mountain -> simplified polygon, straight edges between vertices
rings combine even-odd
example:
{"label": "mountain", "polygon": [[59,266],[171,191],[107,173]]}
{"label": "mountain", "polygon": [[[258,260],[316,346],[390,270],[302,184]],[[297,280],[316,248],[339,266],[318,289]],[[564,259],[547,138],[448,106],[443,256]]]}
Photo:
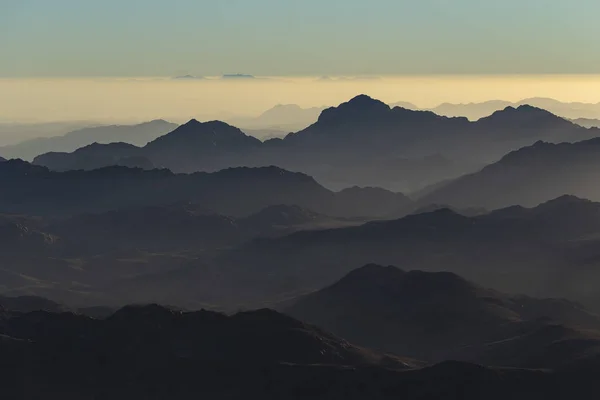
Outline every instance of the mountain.
{"label": "mountain", "polygon": [[450,103],[444,103],[431,109],[434,113],[452,117],[461,116],[469,118],[471,120],[476,120],[488,116],[496,111],[504,109],[510,106],[515,107],[523,105],[529,105],[547,110],[564,118],[574,119],[577,118],[600,118],[600,104],[573,102],[561,102],[554,99],[546,98],[529,98],[514,102],[495,100],[487,101],[480,103],[454,104]]}
{"label": "mountain", "polygon": [[[584,329],[600,329],[600,317],[586,311],[576,304],[561,300],[532,298],[520,296],[511,296],[480,287],[452,273],[440,272],[404,271],[392,266],[386,267],[371,264],[352,271],[335,284],[301,298],[285,311],[296,318],[315,324],[359,344],[435,363],[450,358],[480,363],[484,360],[489,365],[538,368],[551,367],[532,356],[549,350],[549,344],[567,349],[576,331],[568,332],[556,328],[556,324],[567,324]],[[563,352],[561,359],[553,360],[552,367],[570,363],[582,356],[600,354],[600,334],[590,334],[586,345]],[[520,352],[513,351],[513,358],[502,357],[526,335],[541,335],[548,330],[555,331],[550,341],[531,341],[529,347],[519,346]],[[496,358],[490,356],[495,343],[504,343],[503,353],[499,351]],[[565,341],[560,346],[557,341]]]}
{"label": "mountain", "polygon": [[600,128],[600,119],[580,118],[576,118],[578,119],[572,119],[571,121],[576,124],[586,128]]}
{"label": "mountain", "polygon": [[495,112],[515,105],[512,103],[507,101],[497,100],[493,100],[480,103],[454,104],[452,103],[443,103],[431,109],[434,113],[451,117],[465,117],[471,120],[476,120],[490,115]]}
{"label": "mountain", "polygon": [[202,123],[193,119],[164,136],[160,137],[149,143],[143,149],[143,153],[158,165],[163,165],[180,172],[192,172],[200,170],[218,170],[224,168],[243,165],[243,158],[247,153],[261,146],[261,141],[244,133],[239,129],[219,121],[214,121]]}
{"label": "mountain", "polygon": [[[361,95],[337,106],[323,110],[315,123],[282,139],[272,139],[262,142],[223,122],[215,121],[202,123],[192,120],[171,132],[149,143],[140,150],[132,149],[130,156],[145,157],[150,161],[143,164],[168,168],[175,172],[213,171],[230,167],[244,166],[257,167],[272,165],[308,174],[330,188],[337,189],[352,186],[380,186],[395,191],[416,191],[441,180],[452,179],[479,169],[484,165],[496,161],[508,152],[544,140],[552,142],[573,142],[598,136],[600,129],[587,129],[532,106],[509,107],[479,121],[471,122],[464,118],[450,118],[437,115],[430,111],[416,111],[397,107],[391,108],[383,102]],[[80,164],[77,155],[60,155],[65,161],[60,163],[60,170],[77,168]],[[113,154],[108,146],[102,158],[110,166],[124,155]],[[288,108],[293,113],[299,112],[297,106],[282,106],[272,111],[286,115]],[[40,156],[35,160],[39,164],[48,157]],[[52,163],[46,163],[49,168],[56,168]]]}
{"label": "mountain", "polygon": [[226,74],[222,75],[221,79],[256,79],[253,75],[243,74]]}
{"label": "mountain", "polygon": [[392,108],[363,94],[341,105],[324,110],[316,123],[301,131],[290,134],[284,139],[283,144],[308,152],[318,161],[322,157],[330,163],[351,163],[346,159],[351,157],[361,160],[382,159],[404,157],[421,157],[437,153],[452,160],[463,160],[472,163],[493,161],[509,151],[528,145],[540,140],[573,142],[598,136],[598,130],[588,130],[545,111],[531,106],[509,107],[479,121],[471,122],[464,118],[451,118],[439,116],[430,111],[410,110],[398,107]]}
{"label": "mountain", "polygon": [[7,161],[5,158],[0,157],[0,162],[2,162]]}
{"label": "mountain", "polygon": [[49,137],[61,135],[67,132],[84,128],[102,125],[97,122],[91,121],[61,121],[59,122],[28,122],[16,123],[0,122],[0,146],[10,146],[32,139],[43,137]]}
{"label": "mountain", "polygon": [[94,143],[106,144],[114,142],[122,142],[132,144],[138,146],[142,146],[150,141],[171,131],[177,127],[177,125],[163,120],[156,120],[135,125],[116,125],[92,127],[88,127],[69,132],[61,136],[41,137],[27,140],[20,143],[0,148],[0,153],[10,158],[20,158],[26,160],[32,160],[39,155],[50,152],[72,152],[82,147],[90,145]]}
{"label": "mountain", "polygon": [[398,101],[400,102],[390,103],[389,104],[390,108],[399,107],[406,109],[413,110],[417,110],[420,108],[415,105],[415,104],[408,102],[402,101]]}
{"label": "mountain", "polygon": [[172,79],[177,80],[201,80],[205,78],[201,76],[196,76],[188,74],[187,75],[177,76],[172,78]]}
{"label": "mountain", "polygon": [[[284,132],[283,136],[277,133],[276,137],[282,137],[291,131],[297,130],[305,128],[313,123],[317,120],[320,113],[326,107],[317,107],[303,108],[295,104],[278,104],[255,117],[234,117],[226,118],[225,121],[234,125],[239,126],[246,132],[253,131],[274,130],[277,132]],[[252,136],[259,137],[257,135]]]}
{"label": "mountain", "polygon": [[[184,202],[191,202],[220,214],[235,216],[247,216],[271,205],[295,205],[334,217],[383,216],[410,201],[401,195],[382,190],[366,204],[358,203],[345,195],[327,190],[312,178],[304,174],[291,172],[275,167],[251,168],[231,168],[212,173],[176,174],[166,170],[145,170],[120,167],[112,167],[89,171],[54,172],[43,167],[16,160],[0,163],[0,174],[5,189],[0,194],[0,209],[8,213],[23,213],[33,215],[56,214],[76,214],[84,212],[100,212],[123,208],[173,204]],[[176,136],[164,143],[164,147],[175,149],[180,145]],[[238,201],[242,194],[245,201]],[[357,193],[368,189],[356,189]]]}
{"label": "mountain", "polygon": [[264,112],[256,118],[255,123],[264,126],[271,126],[288,127],[299,126],[300,129],[305,127],[316,121],[319,115],[325,107],[321,107],[301,108],[300,106],[293,104],[279,104]]}
{"label": "mountain", "polygon": [[155,166],[166,166],[177,172],[210,171],[243,164],[243,157],[247,152],[257,148],[262,144],[258,139],[245,134],[240,130],[225,123],[217,121],[201,123],[193,119],[170,132],[151,141],[143,147],[137,147],[126,143],[94,144],[81,148],[71,153],[49,153],[38,156],[33,160],[34,164],[45,166],[53,170],[61,171],[77,169],[95,169],[115,165],[121,165],[148,168]]}
{"label": "mountain", "polygon": [[459,207],[479,206],[491,209],[517,204],[527,206],[531,206],[563,194],[570,194],[594,200],[600,200],[600,193],[592,183],[600,176],[600,165],[598,161],[600,154],[600,138],[574,143],[563,143],[557,144],[542,142],[511,152],[495,163],[490,165],[475,173],[463,176],[422,197],[422,201],[448,204]]}
{"label": "mountain", "polygon": [[43,154],[34,158],[33,164],[37,165],[46,166],[55,171],[82,170],[90,170],[102,168],[109,166],[123,166],[132,168],[151,169],[155,168],[150,160],[144,156],[140,148],[127,143],[117,142],[118,143],[102,144],[94,143],[90,145],[80,148],[71,153],[61,152],[52,152]]}
{"label": "mountain", "polygon": [[280,139],[284,137],[289,132],[285,131],[276,129],[261,129],[259,128],[255,129],[243,128],[243,132],[250,136],[255,137],[263,141],[271,139]]}
{"label": "mountain", "polygon": [[[447,209],[407,216],[398,220],[370,222],[359,226],[295,233],[281,238],[257,240],[223,253],[215,261],[219,276],[198,274],[195,279],[208,279],[213,282],[208,290],[216,302],[253,303],[287,299],[316,290],[334,282],[354,268],[369,263],[401,266],[406,269],[454,272],[480,285],[509,293],[523,293],[537,297],[563,297],[578,301],[593,310],[600,310],[600,298],[594,288],[600,281],[600,253],[597,246],[600,229],[600,204],[567,196],[559,198],[530,209],[513,207],[471,217],[459,214]],[[229,293],[230,297],[218,295],[219,290]]]}
{"label": "mountain", "polygon": [[65,306],[50,300],[44,298],[33,296],[8,297],[4,296],[0,296],[0,307],[7,311],[14,312],[25,313],[37,311],[44,311],[52,313],[60,313],[70,311]]}
{"label": "mountain", "polygon": [[557,371],[491,368],[460,362],[447,362],[419,369],[410,361],[358,347],[321,330],[270,310],[261,310],[228,316],[205,311],[183,312],[154,305],[125,307],[103,320],[66,313],[35,312],[22,314],[3,311],[0,321],[0,364],[6,372],[0,376],[3,394],[11,398],[38,398],[59,399],[94,398],[129,399],[134,397],[181,399],[200,397],[216,399],[250,399],[269,398],[296,399],[308,397],[315,399],[455,399],[472,400],[487,399],[546,400],[593,397],[600,393],[596,382],[598,366],[595,360]]}

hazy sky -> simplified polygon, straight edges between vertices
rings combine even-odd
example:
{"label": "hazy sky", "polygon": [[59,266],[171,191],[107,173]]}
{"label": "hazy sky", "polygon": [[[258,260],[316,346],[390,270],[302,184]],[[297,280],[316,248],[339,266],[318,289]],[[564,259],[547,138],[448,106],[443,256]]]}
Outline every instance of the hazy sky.
{"label": "hazy sky", "polygon": [[257,115],[278,103],[287,104],[294,103],[304,107],[336,105],[361,93],[367,94],[386,102],[409,101],[421,107],[431,107],[443,102],[477,102],[491,99],[516,100],[532,97],[552,97],[565,101],[600,102],[600,75],[479,76],[439,76],[430,75],[388,77],[377,79],[351,79],[323,82],[313,77],[260,79],[245,81],[205,80],[175,80],[165,78],[0,78],[0,122],[92,120],[107,122],[136,122],[158,118],[163,118],[181,122],[194,118],[201,119],[222,119],[231,115]]}
{"label": "hazy sky", "polygon": [[146,76],[169,76],[182,74],[213,75],[238,72],[259,75],[292,75],[496,73],[600,73],[600,23],[600,0],[238,0],[0,0],[0,77]]}

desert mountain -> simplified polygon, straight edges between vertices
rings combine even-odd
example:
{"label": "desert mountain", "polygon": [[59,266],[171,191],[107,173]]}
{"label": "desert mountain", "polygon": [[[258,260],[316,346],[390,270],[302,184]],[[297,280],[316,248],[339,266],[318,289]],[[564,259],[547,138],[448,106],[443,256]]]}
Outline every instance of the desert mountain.
{"label": "desert mountain", "polygon": [[600,193],[594,184],[600,176],[600,165],[598,161],[600,153],[600,138],[574,143],[563,143],[557,144],[542,142],[511,152],[495,163],[485,167],[481,171],[461,177],[422,197],[422,201],[448,204],[459,207],[481,206],[490,209],[504,207],[516,204],[527,206],[531,206],[563,194],[570,194],[594,200],[600,200]]}
{"label": "desert mountain", "polygon": [[162,120],[155,120],[135,125],[114,125],[82,128],[65,134],[61,136],[41,137],[27,140],[20,143],[0,148],[0,152],[9,158],[19,158],[30,161],[39,155],[50,152],[73,152],[78,149],[95,143],[106,144],[116,142],[123,142],[138,146],[142,146],[151,141],[175,129],[178,125]]}
{"label": "desert mountain", "polygon": [[[0,175],[5,189],[0,194],[0,209],[7,213],[23,213],[33,215],[97,212],[130,207],[158,205],[192,202],[220,214],[235,216],[247,216],[271,205],[296,205],[320,213],[337,217],[366,216],[385,216],[397,208],[410,203],[409,199],[402,195],[382,190],[366,204],[358,203],[353,199],[365,189],[354,190],[351,195],[329,191],[305,174],[291,172],[275,167],[251,168],[232,168],[213,173],[174,174],[166,170],[145,170],[120,167],[112,167],[89,171],[56,172],[18,160],[13,160],[0,164]],[[239,201],[240,195],[244,195],[244,201]]]}
{"label": "desert mountain", "polygon": [[600,119],[580,118],[576,118],[578,119],[573,119],[572,122],[578,125],[582,126],[586,128],[600,128]]}
{"label": "desert mountain", "polygon": [[397,220],[373,222],[354,227],[295,233],[281,238],[257,240],[221,255],[217,260],[219,275],[213,286],[229,288],[227,293],[235,293],[240,301],[257,301],[276,298],[283,299],[317,289],[335,281],[357,266],[373,262],[386,265],[399,265],[406,269],[417,269],[429,271],[452,271],[478,284],[508,293],[524,293],[538,297],[563,297],[577,300],[596,310],[600,309],[600,303],[595,286],[600,280],[600,254],[597,249],[597,236],[600,231],[600,204],[571,197],[565,196],[530,209],[512,207],[487,214],[469,217],[446,209],[406,217]]}
{"label": "desert mountain", "polygon": [[316,121],[320,113],[325,107],[319,107],[303,108],[295,104],[279,104],[266,111],[254,118],[246,117],[238,117],[226,119],[227,121],[237,126],[243,127],[245,129],[273,129],[284,130],[288,132],[302,129],[310,125]]}
{"label": "desert mountain", "polygon": [[34,162],[39,165],[51,165],[53,170],[57,171],[80,170],[90,170],[102,168],[109,166],[123,166],[132,168],[151,169],[155,168],[151,161],[146,157],[142,155],[141,149],[131,144],[120,142],[104,144],[94,143],[78,149],[72,153],[60,152],[51,152],[35,157]]}
{"label": "desert mountain", "polygon": [[[451,273],[441,272],[404,271],[392,266],[386,267],[371,264],[353,271],[331,286],[301,298],[285,311],[292,316],[320,326],[360,344],[428,361],[440,361],[450,358],[497,365],[538,368],[551,367],[536,358],[552,343],[554,348],[567,347],[585,333],[557,328],[556,324],[566,324],[584,329],[600,329],[600,317],[586,311],[576,304],[561,300],[543,299],[508,295],[482,288]],[[600,348],[600,334],[589,333],[587,345],[564,353],[562,360],[554,360],[552,367],[576,361],[585,354],[593,357]],[[525,347],[520,342],[528,335],[534,336],[553,331],[551,339],[538,342],[530,341],[533,346]],[[511,359],[501,357],[500,351],[496,360],[491,355],[495,343],[504,343],[504,352],[511,348],[513,355]],[[508,344],[519,345],[520,360],[515,358],[517,351]]]}
{"label": "desert mountain", "polygon": [[600,104],[573,102],[572,103],[564,102],[549,98],[529,98],[515,102],[511,102],[499,100],[493,100],[480,103],[455,104],[449,103],[445,103],[431,109],[435,113],[448,116],[461,116],[469,118],[471,120],[476,120],[490,115],[496,111],[501,110],[507,107],[517,107],[523,105],[529,105],[547,110],[564,118],[574,119],[577,118],[596,118],[600,117]]}
{"label": "desert mountain", "polygon": [[552,372],[511,369],[486,368],[468,363],[448,362],[421,369],[410,369],[412,362],[355,346],[321,330],[270,310],[261,310],[228,316],[210,312],[182,312],[154,305],[146,306],[128,306],[101,320],[68,313],[13,313],[3,310],[0,319],[0,366],[7,372],[0,376],[3,394],[11,398],[42,397],[52,399],[104,397],[123,400],[134,397],[184,399],[197,396],[219,399],[299,398],[330,399],[455,399],[472,400],[487,399],[548,400],[597,395],[597,362],[581,363],[571,368]]}
{"label": "desert mountain", "polygon": [[237,128],[219,121],[201,123],[195,120],[191,120],[173,131],[147,144],[143,149],[143,154],[145,154],[158,165],[169,167],[177,164],[176,171],[182,171],[189,172],[218,170],[224,168],[243,165],[243,158],[250,152],[260,147],[263,142],[253,137],[247,135]]}
{"label": "desert mountain", "polygon": [[[376,185],[400,191],[417,190],[427,185],[474,171],[487,163],[495,161],[508,152],[541,140],[553,142],[570,142],[592,138],[598,135],[598,129],[586,129],[540,109],[529,106],[509,107],[479,121],[471,122],[464,118],[442,117],[430,111],[415,111],[389,105],[361,94],[345,103],[323,110],[315,123],[282,139],[273,139],[262,142],[225,123],[216,121],[201,123],[194,120],[157,139],[140,149],[131,149],[131,156],[145,156],[154,165],[170,169],[175,172],[211,171],[229,167],[277,165],[290,170],[307,173],[326,185],[336,189],[356,185]],[[54,169],[75,169],[81,164],[80,157],[75,153],[60,156],[62,161],[56,162],[44,156],[36,158],[35,163]],[[106,146],[105,167],[124,156],[118,157]]]}

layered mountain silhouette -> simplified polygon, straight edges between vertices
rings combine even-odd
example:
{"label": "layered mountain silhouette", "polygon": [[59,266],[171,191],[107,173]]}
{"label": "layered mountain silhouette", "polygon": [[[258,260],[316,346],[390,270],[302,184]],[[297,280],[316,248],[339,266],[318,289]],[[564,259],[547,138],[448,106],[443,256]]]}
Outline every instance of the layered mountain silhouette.
{"label": "layered mountain silhouette", "polygon": [[[130,207],[171,204],[183,202],[191,202],[220,214],[235,216],[247,216],[271,205],[295,205],[320,213],[337,217],[370,216],[384,216],[398,208],[412,202],[403,195],[382,190],[376,191],[367,204],[356,200],[363,191],[373,191],[369,189],[356,189],[350,192],[337,193],[326,189],[306,174],[290,172],[276,167],[248,168],[231,168],[212,173],[175,174],[167,170],[155,170],[147,171],[137,168],[112,167],[88,171],[55,172],[43,167],[16,160],[0,163],[0,173],[5,189],[0,194],[0,208],[6,212],[37,215],[50,214],[75,214],[85,212],[97,212]],[[173,140],[175,148],[178,144],[176,135]],[[91,150],[101,147],[101,145],[92,146]],[[95,159],[89,155],[83,159]],[[244,196],[244,201],[240,201],[240,196]]]}
{"label": "layered mountain silhouette", "polygon": [[283,299],[323,287],[360,265],[371,263],[399,265],[404,269],[419,269],[429,271],[451,271],[484,286],[511,293],[524,293],[540,297],[564,297],[580,301],[598,311],[600,304],[595,286],[600,280],[597,235],[600,229],[600,204],[565,196],[530,209],[512,207],[487,214],[470,217],[445,209],[405,217],[397,220],[373,222],[354,227],[295,233],[281,238],[257,240],[221,255],[217,260],[219,276],[210,278],[215,280],[215,285],[229,288],[227,293],[236,293],[239,302],[263,301],[267,299]]}
{"label": "layered mountain silhouette", "polygon": [[600,119],[582,118],[575,118],[577,119],[572,119],[572,122],[578,125],[582,126],[586,128],[600,128]]}
{"label": "layered mountain silhouette", "polygon": [[[306,173],[333,188],[356,185],[365,186],[374,184],[395,190],[415,190],[444,179],[455,178],[467,172],[471,172],[490,162],[495,161],[508,152],[541,140],[553,142],[571,142],[597,137],[599,129],[587,129],[558,117],[546,111],[529,106],[509,107],[479,121],[471,122],[464,118],[451,118],[439,116],[429,111],[415,111],[389,105],[361,94],[345,103],[323,110],[315,123],[282,139],[273,139],[262,142],[225,123],[216,121],[201,123],[194,120],[157,139],[140,149],[132,148],[129,156],[146,156],[153,165],[170,169],[175,172],[213,171],[229,167],[278,165],[283,168]],[[36,158],[34,163],[58,170],[76,169],[82,164],[81,155],[76,153],[61,156],[58,162],[43,155]],[[104,147],[106,167],[124,156],[115,154],[110,147]]]}
{"label": "layered mountain silhouette", "polygon": [[85,307],[76,309],[72,309],[64,305],[42,297],[36,296],[20,296],[14,297],[0,296],[0,307],[4,312],[19,313],[29,313],[41,311],[49,313],[75,313],[88,316],[94,318],[105,318],[113,314],[117,310],[104,306]]}
{"label": "layered mountain silhouette", "polygon": [[30,161],[39,155],[50,152],[73,152],[78,149],[95,143],[106,144],[116,142],[122,142],[141,146],[175,129],[178,125],[162,120],[156,120],[134,125],[116,125],[88,127],[72,131],[61,136],[41,137],[27,140],[20,143],[0,148],[0,153],[9,158],[19,158]]}
{"label": "layered mountain silhouette", "polygon": [[572,119],[579,118],[596,118],[600,117],[600,104],[575,102],[563,102],[549,98],[538,98],[525,99],[515,102],[511,102],[499,100],[493,100],[480,103],[455,104],[451,103],[444,103],[431,109],[435,113],[448,116],[461,116],[466,117],[472,120],[476,120],[488,116],[496,111],[501,110],[507,107],[517,107],[523,105],[529,105],[547,110],[564,118],[568,118]]}
{"label": "layered mountain silhouette", "polygon": [[600,153],[600,138],[574,143],[566,143],[554,144],[541,141],[508,154],[499,161],[484,168],[480,171],[449,182],[421,197],[424,202],[438,202],[459,207],[480,206],[491,209],[517,204],[527,206],[531,206],[563,194],[570,194],[595,200],[600,199],[600,194],[594,183],[600,175],[600,165],[597,158]]}
{"label": "layered mountain silhouette", "polygon": [[204,77],[187,74],[188,75],[183,75],[174,77],[171,79],[178,80],[200,80],[204,79]]}
{"label": "layered mountain silhouette", "polygon": [[0,378],[4,395],[13,398],[40,397],[55,399],[108,396],[119,400],[133,397],[182,399],[198,396],[223,399],[274,398],[358,399],[362,398],[385,399],[399,398],[414,399],[434,398],[489,399],[564,399],[570,396],[596,396],[598,391],[594,374],[598,371],[597,362],[580,363],[570,368],[549,372],[515,369],[486,368],[468,363],[448,362],[420,369],[412,361],[359,347],[319,329],[270,310],[244,312],[230,316],[206,311],[183,312],[155,305],[125,307],[105,319],[96,319],[70,313],[54,313],[44,312],[18,313],[2,310],[0,321],[0,364],[6,371]]}
{"label": "layered mountain silhouette", "polygon": [[90,170],[102,168],[109,166],[124,166],[132,168],[151,169],[156,168],[149,159],[143,155],[139,148],[128,143],[118,142],[119,143],[101,144],[95,143],[78,149],[72,153],[58,152],[45,153],[45,154],[35,157],[34,163],[41,165],[51,165],[53,170],[57,171],[80,170]]}
{"label": "layered mountain silhouette", "polygon": [[303,108],[295,104],[278,104],[254,118],[245,117],[237,117],[228,119],[227,121],[237,126],[243,127],[245,131],[249,128],[254,129],[276,129],[289,131],[302,129],[310,125],[316,121],[320,113],[326,107],[317,107]]}
{"label": "layered mountain silhouette", "polygon": [[[490,365],[538,368],[552,368],[578,361],[584,357],[595,357],[600,349],[600,334],[585,331],[600,328],[600,317],[586,311],[577,304],[562,300],[542,299],[508,295],[482,288],[451,273],[441,272],[404,271],[392,266],[385,267],[371,264],[353,271],[331,286],[301,298],[285,311],[291,315],[325,328],[357,343],[428,361],[441,361],[447,359],[462,359]],[[566,328],[560,324],[570,325],[575,328]]]}
{"label": "layered mountain silhouette", "polygon": [[261,146],[261,141],[244,133],[239,129],[219,121],[201,123],[195,120],[191,120],[168,134],[156,139],[145,146],[142,153],[147,155],[158,165],[169,167],[177,164],[176,171],[183,171],[188,172],[217,170],[228,167],[243,165],[243,159],[247,153]]}

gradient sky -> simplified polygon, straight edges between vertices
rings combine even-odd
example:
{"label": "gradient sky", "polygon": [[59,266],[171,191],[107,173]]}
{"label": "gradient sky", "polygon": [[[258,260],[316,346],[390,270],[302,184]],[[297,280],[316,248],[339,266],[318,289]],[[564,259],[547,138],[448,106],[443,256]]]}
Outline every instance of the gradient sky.
{"label": "gradient sky", "polygon": [[600,0],[254,0],[0,0],[0,77],[151,76],[170,76],[182,74],[215,75],[226,73],[246,73],[258,75],[493,74],[600,73],[600,23]]}

